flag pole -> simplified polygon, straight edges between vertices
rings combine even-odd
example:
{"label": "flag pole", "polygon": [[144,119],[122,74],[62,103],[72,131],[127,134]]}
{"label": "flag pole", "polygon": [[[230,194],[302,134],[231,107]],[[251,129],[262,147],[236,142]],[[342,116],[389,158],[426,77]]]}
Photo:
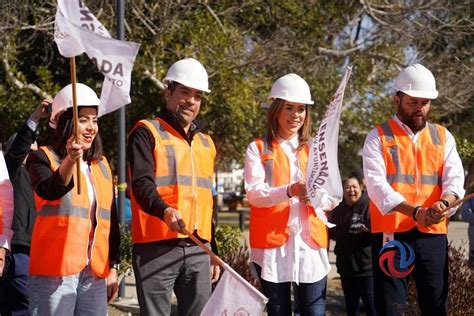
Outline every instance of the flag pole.
{"label": "flag pole", "polygon": [[219,265],[236,278],[240,280],[246,287],[255,293],[256,293],[263,299],[261,300],[265,300],[265,304],[267,302],[267,298],[256,289],[241,276],[226,263],[219,257],[215,254],[207,247],[198,238],[192,234],[186,229],[185,228],[181,230],[183,232],[203,250],[211,257],[211,259],[218,263]]}
{"label": "flag pole", "polygon": [[[75,56],[70,57],[70,67],[71,83],[72,91],[73,111],[74,141],[79,144],[79,139],[78,116],[77,98],[76,89],[76,71]],[[81,192],[80,165],[80,160],[76,160],[76,167],[77,177],[76,181],[77,187],[77,192],[80,196]]]}
{"label": "flag pole", "polygon": [[184,227],[183,232],[190,238],[208,254],[211,258],[212,259],[224,268],[226,268],[228,265],[219,257],[215,254],[207,247],[197,238],[187,230]]}
{"label": "flag pole", "polygon": [[447,211],[453,208],[457,207],[469,199],[474,197],[474,193],[473,193],[466,195],[464,198],[456,201],[452,204],[447,207],[444,211]]}

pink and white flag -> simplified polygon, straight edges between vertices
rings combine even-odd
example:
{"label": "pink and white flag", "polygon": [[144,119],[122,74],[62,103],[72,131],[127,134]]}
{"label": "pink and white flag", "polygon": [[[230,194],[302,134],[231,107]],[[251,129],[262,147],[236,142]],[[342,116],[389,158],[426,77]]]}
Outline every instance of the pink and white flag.
{"label": "pink and white flag", "polygon": [[73,57],[81,54],[85,52],[88,56],[95,64],[97,68],[104,76],[104,80],[100,99],[99,116],[109,113],[131,102],[130,96],[131,76],[134,62],[139,49],[139,44],[131,42],[123,41],[112,38],[107,30],[96,18],[82,1],[78,0],[58,0],[58,3],[55,20],[55,41],[61,54],[66,57]]}
{"label": "pink and white flag", "polygon": [[244,279],[234,270],[225,263],[224,272],[221,278],[209,300],[201,313],[201,316],[258,316],[262,315],[265,305],[268,300],[267,298]]}
{"label": "pink and white flag", "polygon": [[328,108],[320,125],[317,135],[312,140],[310,144],[310,151],[307,168],[307,178],[306,187],[311,203],[315,210],[318,217],[329,227],[333,227],[334,224],[329,223],[324,211],[333,209],[342,201],[343,192],[340,174],[338,164],[338,144],[339,126],[342,109],[343,98],[346,85],[350,77],[352,67],[350,65],[346,71],[338,88]]}

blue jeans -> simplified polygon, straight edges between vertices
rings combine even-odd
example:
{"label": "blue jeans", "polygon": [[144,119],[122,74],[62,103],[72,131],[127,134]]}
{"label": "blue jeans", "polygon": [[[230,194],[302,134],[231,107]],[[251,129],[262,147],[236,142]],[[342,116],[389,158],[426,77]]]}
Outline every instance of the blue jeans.
{"label": "blue jeans", "polygon": [[107,315],[107,309],[106,279],[96,277],[90,269],[89,264],[84,270],[77,274],[68,276],[43,276],[31,275],[29,287],[30,303],[30,311],[32,316],[41,315],[55,315],[59,316],[78,315]]}
{"label": "blue jeans", "polygon": [[[407,232],[399,233],[394,233],[394,240],[403,241],[413,247],[415,254],[415,265],[411,274],[416,284],[418,303],[422,315],[428,315],[432,316],[441,315],[447,315],[448,289],[448,269],[447,236],[444,234],[434,234],[422,233],[415,228]],[[382,272],[378,264],[379,252],[382,246],[382,233],[372,234],[372,248],[375,303],[377,314],[382,315],[404,315],[405,311],[407,296],[407,277],[403,278],[393,278],[389,277]],[[395,260],[399,260],[398,256]]]}
{"label": "blue jeans", "polygon": [[[314,283],[299,283],[299,285],[294,284],[295,288],[295,299],[298,303],[298,308],[300,315],[307,316],[314,316],[325,315],[326,293],[327,276],[322,279]],[[291,282],[275,283],[266,281],[261,278],[261,267],[253,263],[255,267],[261,283],[264,295],[270,300],[267,304],[267,312],[269,316],[286,316],[291,315]]]}
{"label": "blue jeans", "polygon": [[0,279],[0,315],[9,316],[9,315],[16,316],[29,315],[28,306],[28,289],[27,287],[29,275],[29,255],[22,253],[15,253],[6,257],[3,275]]}
{"label": "blue jeans", "polygon": [[344,293],[345,299],[346,311],[348,316],[356,316],[360,315],[360,300],[362,299],[366,313],[369,316],[376,315],[374,301],[374,293],[373,278],[372,276],[364,277],[355,277],[341,276],[341,282]]}

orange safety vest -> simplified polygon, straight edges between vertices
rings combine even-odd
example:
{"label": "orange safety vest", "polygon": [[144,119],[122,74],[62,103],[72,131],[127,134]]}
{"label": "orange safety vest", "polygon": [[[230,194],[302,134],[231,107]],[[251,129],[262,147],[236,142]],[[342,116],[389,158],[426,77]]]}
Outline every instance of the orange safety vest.
{"label": "orange safety vest", "polygon": [[[271,248],[278,247],[285,244],[289,237],[288,221],[290,213],[290,205],[289,200],[270,207],[257,207],[250,204],[250,246],[253,248]],[[290,168],[288,158],[277,140],[274,140],[270,146],[267,140],[257,138],[255,141],[260,154],[265,171],[265,181],[271,187],[276,187],[290,184]],[[310,234],[314,242],[321,248],[327,248],[328,244],[328,233],[326,225],[318,218],[313,207],[308,205],[306,208],[309,225]],[[302,173],[306,175],[306,169],[309,151],[308,146],[305,146],[297,152]]]}
{"label": "orange safety vest", "polygon": [[[393,118],[392,119],[376,127],[381,141],[382,153],[386,168],[386,179],[393,189],[401,194],[409,204],[429,207],[441,197],[442,189],[442,179],[444,155],[444,150],[446,139],[446,131],[442,126],[429,123],[419,132],[418,141],[414,144],[407,133]],[[437,234],[447,234],[447,221],[425,227],[414,221],[413,218],[395,210],[389,214],[383,215],[371,200],[370,205],[371,228],[372,232],[405,232],[416,226],[421,232]]]}
{"label": "orange safety vest", "polygon": [[[210,241],[211,237],[212,208],[213,204],[212,193],[212,186],[214,171],[214,161],[216,152],[213,141],[209,136],[199,132],[194,135],[191,145],[175,130],[162,119],[157,118],[153,120],[142,120],[137,123],[132,131],[139,126],[146,126],[155,139],[154,155],[155,167],[155,178],[156,190],[166,204],[178,210],[189,231],[197,230],[197,234],[203,239]],[[186,238],[187,236],[170,230],[167,224],[162,220],[143,211],[132,192],[131,198],[132,210],[132,239],[134,243],[141,243],[159,241],[176,238]]]}
{"label": "orange safety vest", "polygon": [[[80,196],[75,187],[61,198],[57,200],[45,200],[35,193],[37,216],[32,235],[30,258],[30,274],[35,275],[58,276],[72,275],[80,272],[86,267],[88,260],[88,252],[92,225],[90,215],[91,202],[89,200],[85,176],[80,177],[82,190]],[[106,278],[109,273],[109,237],[111,217],[111,207],[113,200],[113,188],[112,175],[106,158],[102,157],[101,161],[93,161],[91,165],[92,178],[97,200],[95,214],[96,225],[91,246],[90,265],[92,270],[97,277]],[[59,168],[61,162],[51,147],[40,147],[40,150],[44,151],[48,158],[53,172]]]}

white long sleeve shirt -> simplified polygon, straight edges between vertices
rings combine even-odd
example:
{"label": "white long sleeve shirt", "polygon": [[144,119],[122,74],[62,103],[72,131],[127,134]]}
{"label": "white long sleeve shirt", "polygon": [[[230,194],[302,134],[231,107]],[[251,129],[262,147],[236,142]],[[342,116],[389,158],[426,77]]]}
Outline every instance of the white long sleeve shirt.
{"label": "white long sleeve shirt", "polygon": [[[294,196],[290,201],[290,213],[288,223],[290,235],[286,244],[276,248],[251,248],[250,260],[262,268],[261,276],[264,280],[276,283],[289,282],[314,283],[324,278],[331,268],[328,257],[327,250],[318,247],[311,238],[309,228],[306,205],[299,202]],[[287,191],[287,185],[276,187],[270,187],[265,181],[265,172],[256,143],[252,142],[247,148],[244,173],[247,197],[250,203],[257,207],[269,207],[288,200]],[[289,140],[279,140],[281,147],[289,159],[291,183],[305,179],[300,169],[296,153],[299,142],[297,136]],[[272,218],[268,218],[268,224],[271,225]]]}
{"label": "white long sleeve shirt", "polygon": [[[382,146],[377,129],[373,128],[366,137],[363,149],[363,158],[364,174],[369,197],[375,204],[382,214],[386,214],[393,210],[396,206],[405,201],[405,198],[398,192],[394,190],[386,180],[386,168],[382,153]],[[462,198],[466,192],[463,188],[464,180],[464,172],[461,160],[457,151],[454,138],[450,132],[446,129],[446,143],[444,149],[444,158],[442,178],[442,194],[452,194]],[[406,132],[415,145],[419,137],[419,132],[415,133],[395,115],[393,118]],[[455,213],[456,208],[450,210],[449,217]]]}
{"label": "white long sleeve shirt", "polygon": [[13,219],[13,208],[14,204],[13,199],[13,189],[12,185],[10,181],[8,172],[2,151],[0,151],[0,224],[2,229],[0,232],[0,248],[4,248],[10,250],[10,246],[11,239],[13,235],[13,231],[11,227]]}

